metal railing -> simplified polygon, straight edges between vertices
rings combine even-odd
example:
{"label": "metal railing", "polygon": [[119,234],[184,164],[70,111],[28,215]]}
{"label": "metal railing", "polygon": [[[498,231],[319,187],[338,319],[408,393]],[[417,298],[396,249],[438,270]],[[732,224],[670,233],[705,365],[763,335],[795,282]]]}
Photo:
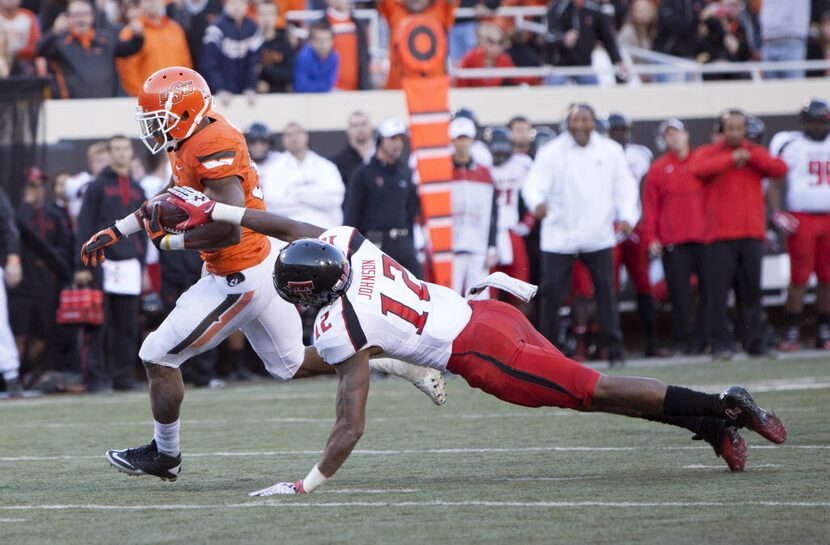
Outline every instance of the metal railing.
{"label": "metal railing", "polygon": [[[703,64],[684,58],[677,57],[646,49],[620,44],[626,59],[645,61],[641,63],[625,62],[630,78],[645,80],[659,79],[659,76],[671,76],[689,81],[702,81],[704,75],[730,74],[744,74],[754,81],[762,81],[764,71],[824,71],[830,74],[830,60],[708,63]],[[568,67],[546,65],[539,67],[494,68],[472,68],[466,69],[450,66],[448,74],[457,79],[471,79],[504,78],[509,79],[544,78],[551,76],[570,78],[581,76],[609,76],[617,71],[612,67],[596,67],[592,66]],[[494,13],[501,17],[513,17],[517,27],[538,34],[547,34],[547,26],[527,19],[543,17],[547,12],[547,7],[532,7],[512,6],[498,8]],[[369,22],[368,42],[371,56],[376,59],[388,59],[388,45],[380,39],[381,20],[378,11],[373,9],[357,9],[352,12],[354,17]],[[321,10],[289,11],[285,16],[289,21],[300,23],[317,20],[326,13]],[[476,12],[473,8],[456,8],[456,17],[474,17]]]}
{"label": "metal railing", "polygon": [[[634,64],[626,66],[630,75],[640,77],[644,76],[673,75],[682,76],[695,81],[701,81],[703,75],[718,74],[748,74],[753,81],[760,82],[763,78],[763,72],[788,71],[825,71],[830,73],[830,60],[791,61],[741,62],[701,64],[678,58],[676,64]],[[591,66],[575,67],[560,67],[547,65],[540,67],[491,68],[450,68],[450,75],[457,79],[503,78],[507,79],[542,78],[553,76],[568,78],[580,76],[597,76],[605,71]]]}

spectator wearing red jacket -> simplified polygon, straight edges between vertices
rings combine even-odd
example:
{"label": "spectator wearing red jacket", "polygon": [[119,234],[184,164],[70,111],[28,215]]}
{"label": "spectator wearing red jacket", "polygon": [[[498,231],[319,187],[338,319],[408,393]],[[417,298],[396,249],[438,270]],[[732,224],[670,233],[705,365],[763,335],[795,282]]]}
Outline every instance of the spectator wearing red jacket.
{"label": "spectator wearing red jacket", "polygon": [[[700,351],[705,345],[702,324],[694,328],[691,276],[696,275],[698,279],[701,306],[705,300],[707,285],[705,281],[706,249],[704,242],[704,183],[689,171],[692,152],[686,127],[680,119],[667,119],[658,128],[658,147],[668,151],[653,162],[645,178],[643,193],[643,238],[651,254],[662,259],[672,310],[674,352],[690,354]],[[699,338],[694,339],[696,331]]]}
{"label": "spectator wearing red jacket", "polygon": [[[479,43],[477,47],[469,51],[462,59],[461,68],[510,68],[514,67],[511,57],[505,52],[507,41],[503,29],[493,24],[484,23],[480,25],[477,32]],[[500,77],[488,77],[490,78],[466,79],[459,79],[456,84],[457,87],[492,87],[512,84],[511,79]]]}
{"label": "spectator wearing red jacket", "polygon": [[771,156],[765,148],[746,140],[746,115],[738,110],[731,110],[722,115],[723,141],[703,146],[697,150],[689,164],[689,169],[706,184],[704,205],[705,217],[705,238],[708,243],[708,280],[707,317],[708,337],[713,356],[718,359],[731,359],[733,345],[730,339],[727,306],[729,287],[737,282],[744,291],[737,304],[741,325],[740,338],[750,355],[764,355],[768,350],[762,337],[761,316],[761,275],[762,241],[765,237],[765,200],[762,185],[763,178],[779,178],[784,176],[788,169],[785,161]]}

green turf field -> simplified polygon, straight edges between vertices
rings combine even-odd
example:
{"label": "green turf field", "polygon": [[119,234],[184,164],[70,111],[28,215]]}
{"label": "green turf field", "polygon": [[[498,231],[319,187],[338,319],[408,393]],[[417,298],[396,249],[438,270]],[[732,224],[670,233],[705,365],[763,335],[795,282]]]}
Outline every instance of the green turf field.
{"label": "green turf field", "polygon": [[231,387],[223,391],[189,390],[182,417],[183,475],[174,483],[117,473],[102,457],[107,448],[125,448],[148,442],[152,431],[146,394],[45,398],[0,402],[0,544],[9,545],[30,543],[77,544],[406,543],[581,543],[693,544],[830,543],[830,360],[815,359],[651,366],[623,371],[716,391],[735,382],[754,388],[760,405],[776,409],[789,426],[789,443],[777,448],[746,432],[750,450],[746,472],[732,475],[707,445],[691,441],[688,432],[662,425],[620,417],[511,406],[467,387],[461,379],[449,380],[449,400],[438,409],[413,387],[396,379],[374,381],[370,395],[366,433],[356,451],[333,480],[313,495],[263,499],[248,498],[246,493],[281,480],[303,478],[315,461],[331,426],[336,381],[318,380]]}

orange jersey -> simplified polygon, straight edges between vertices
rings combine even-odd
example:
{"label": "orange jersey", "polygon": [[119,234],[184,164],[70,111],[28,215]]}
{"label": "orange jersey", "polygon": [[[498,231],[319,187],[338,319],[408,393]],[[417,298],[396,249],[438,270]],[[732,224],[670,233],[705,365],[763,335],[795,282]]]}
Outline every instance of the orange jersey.
{"label": "orange jersey", "polygon": [[[249,156],[244,135],[219,115],[211,112],[207,116],[213,122],[194,133],[169,155],[175,184],[181,186],[188,186],[200,191],[206,190],[202,180],[219,179],[232,176],[239,176],[245,196],[245,208],[265,210],[258,174]],[[267,257],[270,251],[270,243],[265,236],[243,227],[240,243],[232,246],[216,250],[202,251],[201,255],[210,273],[225,276],[259,264]]]}

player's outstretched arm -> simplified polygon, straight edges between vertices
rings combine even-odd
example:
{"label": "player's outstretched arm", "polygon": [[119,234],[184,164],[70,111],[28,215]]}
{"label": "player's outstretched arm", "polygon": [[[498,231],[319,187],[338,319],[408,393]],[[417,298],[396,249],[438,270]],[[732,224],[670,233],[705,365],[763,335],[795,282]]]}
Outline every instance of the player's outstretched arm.
{"label": "player's outstretched arm", "polygon": [[309,493],[325,483],[344,463],[363,434],[365,422],[365,409],[370,380],[369,358],[372,349],[365,349],[335,367],[339,378],[339,383],[336,404],[336,421],[328,439],[321,459],[312,469],[306,477],[293,483],[289,482],[277,483],[267,488],[250,493],[249,496],[265,496]]}
{"label": "player's outstretched arm", "polygon": [[318,238],[325,230],[315,225],[292,220],[286,217],[259,210],[250,209],[246,209],[241,220],[241,225],[259,233],[274,237],[287,242],[292,242],[298,239],[305,238]]}
{"label": "player's outstretched arm", "polygon": [[186,230],[212,222],[218,222],[222,224],[241,225],[259,233],[274,237],[289,242],[302,238],[318,238],[325,230],[309,223],[298,222],[282,216],[259,210],[247,209],[242,206],[235,206],[230,203],[213,201],[209,196],[189,187],[174,187],[169,190],[170,197],[168,201],[182,209],[188,214],[188,220],[178,225],[177,229]]}

